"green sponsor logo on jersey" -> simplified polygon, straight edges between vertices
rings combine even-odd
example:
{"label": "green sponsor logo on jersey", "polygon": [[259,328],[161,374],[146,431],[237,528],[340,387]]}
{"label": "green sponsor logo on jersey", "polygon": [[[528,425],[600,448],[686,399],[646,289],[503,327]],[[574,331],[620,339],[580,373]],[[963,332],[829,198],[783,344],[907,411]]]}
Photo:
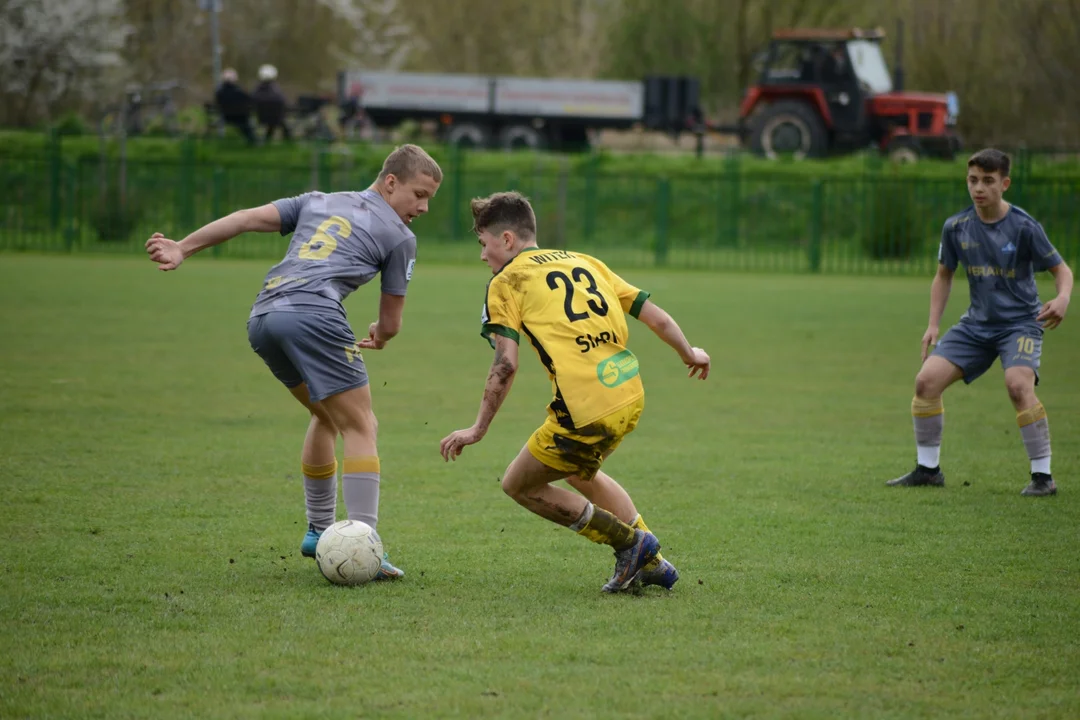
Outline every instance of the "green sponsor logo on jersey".
{"label": "green sponsor logo on jersey", "polygon": [[635,355],[629,350],[624,350],[600,362],[597,366],[597,375],[600,382],[605,386],[611,388],[616,387],[638,375],[639,371],[639,362]]}

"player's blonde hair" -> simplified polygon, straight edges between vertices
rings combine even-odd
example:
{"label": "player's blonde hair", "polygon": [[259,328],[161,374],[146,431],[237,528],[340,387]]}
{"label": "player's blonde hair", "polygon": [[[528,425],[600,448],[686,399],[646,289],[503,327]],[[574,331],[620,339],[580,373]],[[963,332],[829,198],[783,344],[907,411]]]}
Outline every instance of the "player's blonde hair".
{"label": "player's blonde hair", "polygon": [[388,175],[393,174],[400,182],[407,182],[418,175],[427,175],[431,177],[438,183],[442,182],[443,174],[439,165],[429,154],[420,147],[414,144],[405,144],[398,147],[387,156],[378,177],[379,182],[384,181]]}
{"label": "player's blonde hair", "polygon": [[477,234],[488,231],[494,234],[509,230],[525,240],[534,238],[536,234],[536,220],[534,211],[528,199],[518,191],[496,193],[484,198],[474,198],[471,202],[471,210],[473,218],[473,232]]}

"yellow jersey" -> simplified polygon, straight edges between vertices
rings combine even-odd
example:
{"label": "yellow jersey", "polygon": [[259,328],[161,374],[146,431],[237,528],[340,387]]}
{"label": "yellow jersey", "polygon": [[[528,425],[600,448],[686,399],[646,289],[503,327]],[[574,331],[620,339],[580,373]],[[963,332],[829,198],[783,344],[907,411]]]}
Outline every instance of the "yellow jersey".
{"label": "yellow jersey", "polygon": [[627,348],[628,332],[626,313],[636,318],[650,294],[629,284],[597,259],[577,252],[531,248],[522,251],[493,276],[488,285],[482,316],[482,335],[494,348],[494,333],[521,342],[523,333],[537,353],[552,382],[554,397],[547,410],[558,424],[568,429],[580,429],[633,403],[644,396],[637,357]]}

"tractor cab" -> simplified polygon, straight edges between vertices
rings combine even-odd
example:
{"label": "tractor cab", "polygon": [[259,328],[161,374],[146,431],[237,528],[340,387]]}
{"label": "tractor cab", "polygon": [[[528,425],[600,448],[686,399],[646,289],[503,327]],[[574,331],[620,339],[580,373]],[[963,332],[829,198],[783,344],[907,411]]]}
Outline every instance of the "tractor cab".
{"label": "tractor cab", "polygon": [[770,158],[783,153],[803,157],[820,157],[839,151],[859,149],[874,143],[889,154],[902,150],[916,155],[950,155],[960,148],[952,128],[957,110],[955,96],[897,92],[881,49],[882,30],[782,30],[775,32],[769,47],[757,57],[758,82],[746,92],[740,111],[740,120],[753,150]]}

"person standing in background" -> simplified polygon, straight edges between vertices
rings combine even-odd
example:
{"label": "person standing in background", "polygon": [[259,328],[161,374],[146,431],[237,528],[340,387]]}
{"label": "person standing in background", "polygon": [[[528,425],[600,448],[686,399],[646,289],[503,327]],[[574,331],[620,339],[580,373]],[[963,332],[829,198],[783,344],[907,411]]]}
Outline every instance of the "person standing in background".
{"label": "person standing in background", "polygon": [[259,68],[258,75],[260,81],[254,91],[252,96],[258,121],[265,129],[264,141],[269,142],[277,128],[281,128],[284,140],[291,140],[291,134],[285,123],[285,119],[287,100],[277,81],[278,71],[274,65],[264,64]]}

